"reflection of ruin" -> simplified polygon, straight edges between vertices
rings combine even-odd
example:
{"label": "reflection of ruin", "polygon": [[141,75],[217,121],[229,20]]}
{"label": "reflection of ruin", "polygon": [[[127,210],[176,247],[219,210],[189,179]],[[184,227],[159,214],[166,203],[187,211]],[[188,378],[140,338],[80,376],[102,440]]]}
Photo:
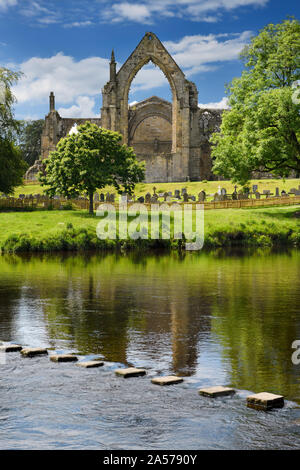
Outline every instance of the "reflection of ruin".
{"label": "reflection of ruin", "polygon": [[[104,87],[102,91],[102,101],[101,118],[76,118],[70,119],[62,118],[55,109],[55,102],[54,93],[50,93],[50,111],[46,118],[42,137],[41,154],[42,160],[48,157],[50,151],[54,150],[58,141],[68,133],[75,123],[80,124],[88,120],[98,125],[121,133],[125,144],[132,145],[139,159],[146,161],[146,182],[161,182],[212,179],[210,149],[209,139],[212,132],[218,130],[221,122],[222,110],[202,109],[198,108],[198,92],[195,84],[187,79],[182,71],[157,37],[152,33],[146,33],[136,48],[117,72],[114,53],[112,53],[110,64],[110,80]],[[157,97],[152,97],[133,106],[128,107],[128,95],[132,81],[141,68],[150,61],[161,69],[169,83],[172,93],[172,103]],[[34,179],[39,163],[27,171],[27,179]]]}

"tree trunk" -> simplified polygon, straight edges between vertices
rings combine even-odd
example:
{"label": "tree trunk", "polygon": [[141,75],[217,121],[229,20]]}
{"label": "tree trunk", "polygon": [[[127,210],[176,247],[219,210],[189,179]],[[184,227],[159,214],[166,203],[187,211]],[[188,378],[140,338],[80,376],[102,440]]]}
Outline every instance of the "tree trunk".
{"label": "tree trunk", "polygon": [[92,193],[89,193],[89,213],[92,214],[94,213],[93,195],[93,191]]}

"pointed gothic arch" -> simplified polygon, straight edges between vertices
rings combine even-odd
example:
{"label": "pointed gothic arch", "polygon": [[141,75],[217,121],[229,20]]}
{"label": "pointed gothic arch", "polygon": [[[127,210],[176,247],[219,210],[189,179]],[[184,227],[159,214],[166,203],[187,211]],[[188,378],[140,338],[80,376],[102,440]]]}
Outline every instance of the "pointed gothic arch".
{"label": "pointed gothic arch", "polygon": [[128,144],[129,138],[128,95],[132,81],[142,67],[151,61],[160,68],[169,82],[172,92],[172,170],[168,178],[172,180],[186,180],[189,175],[189,163],[191,140],[191,123],[193,119],[193,114],[198,108],[198,93],[195,85],[186,79],[184,74],[175,61],[154,33],[147,32],[136,48],[117,73],[116,64],[113,52],[110,67],[110,80],[102,89],[103,101],[101,115],[103,127],[120,132],[123,136],[123,142]]}

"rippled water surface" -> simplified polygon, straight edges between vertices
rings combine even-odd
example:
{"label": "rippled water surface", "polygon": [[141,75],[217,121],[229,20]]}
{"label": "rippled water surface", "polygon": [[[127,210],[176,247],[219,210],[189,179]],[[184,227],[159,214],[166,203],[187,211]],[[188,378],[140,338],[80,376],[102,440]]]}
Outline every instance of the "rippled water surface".
{"label": "rippled water surface", "polygon": [[[57,364],[50,362],[48,357],[24,358],[18,353],[2,354],[0,368],[0,449],[213,449],[300,448],[300,366],[292,365],[292,341],[300,338],[300,251],[286,253],[258,252],[254,254],[221,253],[177,255],[89,256],[0,257],[0,339],[34,347],[43,346],[61,352],[76,352],[83,358],[101,357],[105,362],[104,368],[86,370],[71,364]],[[269,391],[286,395],[286,405],[283,409],[266,413],[247,408],[244,402],[249,392]],[[234,397],[212,400],[198,395],[197,388],[213,385],[231,385],[239,391]],[[148,368],[147,377],[124,379],[115,376],[114,369],[125,364]],[[185,383],[170,387],[158,387],[150,383],[152,376],[174,374],[184,376]]]}

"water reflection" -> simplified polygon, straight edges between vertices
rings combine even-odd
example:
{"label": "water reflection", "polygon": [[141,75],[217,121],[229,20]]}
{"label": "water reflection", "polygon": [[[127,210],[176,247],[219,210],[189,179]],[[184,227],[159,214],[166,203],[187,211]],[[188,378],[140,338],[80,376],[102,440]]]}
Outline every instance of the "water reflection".
{"label": "water reflection", "polygon": [[266,252],[246,253],[218,251],[210,254],[164,255],[134,256],[108,255],[71,256],[61,255],[24,258],[9,256],[0,258],[0,338],[36,345],[42,345],[77,351],[81,353],[102,355],[105,360],[127,364],[141,365],[160,371],[167,371],[186,376],[205,377],[213,383],[223,381],[240,389],[259,391],[264,389],[285,394],[300,403],[299,369],[291,363],[291,343],[300,337],[299,307],[300,303],[300,253],[296,251],[282,253]]}

